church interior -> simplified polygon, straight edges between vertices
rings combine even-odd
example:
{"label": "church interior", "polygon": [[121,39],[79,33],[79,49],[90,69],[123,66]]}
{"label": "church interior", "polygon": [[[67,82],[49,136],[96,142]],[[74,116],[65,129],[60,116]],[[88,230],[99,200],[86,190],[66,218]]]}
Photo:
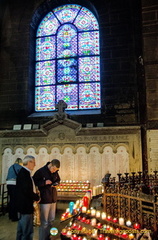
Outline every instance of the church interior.
{"label": "church interior", "polygon": [[[6,178],[8,170],[18,157],[22,159],[27,155],[33,155],[36,160],[36,165],[32,173],[53,159],[59,159],[61,164],[60,171],[61,182],[58,188],[57,228],[60,232],[60,236],[51,235],[51,239],[80,240],[96,239],[100,240],[133,239],[158,239],[158,0],[29,0],[25,2],[18,0],[0,0],[0,7],[0,152],[0,211],[0,240],[12,240],[17,223],[10,223],[7,217],[7,213],[2,208],[3,193],[2,189],[6,187]],[[73,210],[67,217],[68,209],[73,201]],[[35,232],[34,240],[38,239]]]}

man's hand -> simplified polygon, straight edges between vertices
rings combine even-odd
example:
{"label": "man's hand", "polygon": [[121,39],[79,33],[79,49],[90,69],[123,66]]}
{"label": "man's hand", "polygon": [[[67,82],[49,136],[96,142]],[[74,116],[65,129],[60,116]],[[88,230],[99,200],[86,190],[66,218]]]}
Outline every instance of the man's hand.
{"label": "man's hand", "polygon": [[45,184],[48,185],[52,184],[52,181],[48,180],[47,181],[46,179]]}

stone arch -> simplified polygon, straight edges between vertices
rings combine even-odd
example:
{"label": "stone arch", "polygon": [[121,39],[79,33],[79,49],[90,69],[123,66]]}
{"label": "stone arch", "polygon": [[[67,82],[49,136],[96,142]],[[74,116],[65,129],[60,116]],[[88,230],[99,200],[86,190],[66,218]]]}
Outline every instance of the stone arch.
{"label": "stone arch", "polygon": [[70,148],[71,149],[73,154],[75,153],[75,148],[71,145],[65,144],[67,145],[64,145],[61,149],[61,154],[62,154],[66,151],[64,150]]}

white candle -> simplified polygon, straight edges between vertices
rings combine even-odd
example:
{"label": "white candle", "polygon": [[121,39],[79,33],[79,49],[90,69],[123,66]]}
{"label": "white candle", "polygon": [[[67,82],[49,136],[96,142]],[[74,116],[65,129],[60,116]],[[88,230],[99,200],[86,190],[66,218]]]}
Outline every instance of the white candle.
{"label": "white candle", "polygon": [[124,218],[119,218],[119,223],[120,225],[124,225]]}
{"label": "white candle", "polygon": [[102,212],[101,217],[104,221],[106,218],[106,213],[104,212]]}
{"label": "white candle", "polygon": [[101,214],[100,211],[96,211],[96,217],[99,218],[100,218]]}
{"label": "white candle", "polygon": [[132,224],[130,220],[129,219],[127,222],[126,220],[126,224],[129,228]]}
{"label": "white candle", "polygon": [[84,205],[82,208],[82,213],[86,213],[87,209]]}
{"label": "white candle", "polygon": [[66,233],[67,237],[71,237],[72,236],[72,232],[70,231],[69,231]]}
{"label": "white candle", "polygon": [[97,237],[97,234],[98,230],[97,229],[93,229],[92,232],[92,237],[95,237],[93,238]]}
{"label": "white candle", "polygon": [[96,210],[95,209],[91,209],[91,216],[95,216],[96,214]]}
{"label": "white candle", "polygon": [[95,226],[97,221],[96,222],[96,218],[92,218],[91,221],[91,225],[94,226]]}

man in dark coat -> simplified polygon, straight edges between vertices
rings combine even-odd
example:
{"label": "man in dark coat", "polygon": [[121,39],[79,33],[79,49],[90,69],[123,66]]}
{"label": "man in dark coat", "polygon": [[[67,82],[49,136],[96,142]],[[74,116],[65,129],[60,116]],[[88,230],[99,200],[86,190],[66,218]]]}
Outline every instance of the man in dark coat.
{"label": "man in dark coat", "polygon": [[37,193],[36,194],[35,186],[33,180],[31,176],[31,171],[34,169],[35,165],[35,159],[33,156],[27,155],[23,160],[23,166],[19,172],[17,178],[16,186],[17,198],[17,207],[19,214],[19,219],[17,229],[17,236],[16,240],[32,240],[33,238],[33,210],[34,212],[33,203],[35,201],[39,201],[39,197]]}
{"label": "man in dark coat", "polygon": [[36,171],[33,177],[35,184],[38,188],[40,192],[40,196],[41,198],[40,203],[41,225],[39,229],[39,240],[48,240],[50,235],[50,230],[52,222],[55,218],[56,209],[57,195],[57,191],[55,186],[59,184],[60,180],[59,176],[58,171],[60,167],[60,161],[57,159],[53,159],[52,161],[47,163],[44,167],[41,168]]}

